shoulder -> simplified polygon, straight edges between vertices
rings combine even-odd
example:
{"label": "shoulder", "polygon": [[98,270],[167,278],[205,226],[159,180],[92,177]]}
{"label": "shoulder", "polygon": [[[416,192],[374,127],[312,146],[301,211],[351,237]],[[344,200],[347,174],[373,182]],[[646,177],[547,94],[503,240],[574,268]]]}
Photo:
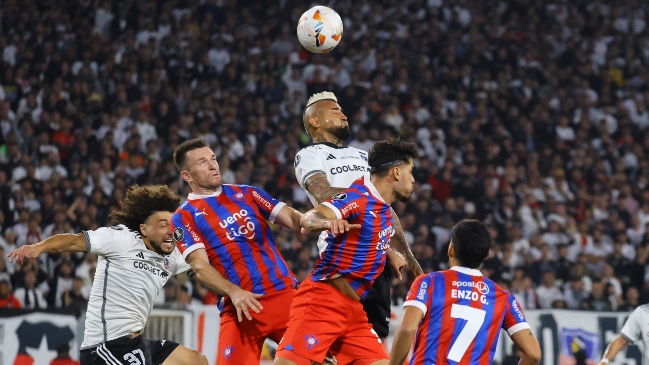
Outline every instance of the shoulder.
{"label": "shoulder", "polygon": [[324,153],[327,149],[331,148],[325,145],[316,144],[318,145],[311,145],[304,148],[303,148],[297,152],[296,156],[303,155],[310,155]]}

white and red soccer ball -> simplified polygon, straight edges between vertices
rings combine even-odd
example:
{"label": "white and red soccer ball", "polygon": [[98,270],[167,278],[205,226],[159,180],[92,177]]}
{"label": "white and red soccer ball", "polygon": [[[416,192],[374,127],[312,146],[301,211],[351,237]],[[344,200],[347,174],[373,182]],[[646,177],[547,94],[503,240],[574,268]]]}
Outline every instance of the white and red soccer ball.
{"label": "white and red soccer ball", "polygon": [[315,6],[304,13],[299,20],[297,28],[297,36],[299,41],[305,49],[313,53],[325,53],[330,51],[339,44],[343,33],[343,23],[339,14],[332,9],[325,6]]}

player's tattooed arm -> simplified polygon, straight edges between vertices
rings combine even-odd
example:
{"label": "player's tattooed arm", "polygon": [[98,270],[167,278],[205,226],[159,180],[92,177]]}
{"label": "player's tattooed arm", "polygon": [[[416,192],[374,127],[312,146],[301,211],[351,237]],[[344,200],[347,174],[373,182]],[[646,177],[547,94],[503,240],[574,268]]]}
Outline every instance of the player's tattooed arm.
{"label": "player's tattooed arm", "polygon": [[421,267],[416,259],[413,254],[406,240],[400,221],[398,217],[391,207],[394,221],[394,226],[395,234],[391,240],[391,245],[393,249],[400,253],[404,255],[406,261],[407,267],[416,277],[424,273]]}
{"label": "player's tattooed arm", "polygon": [[329,230],[334,237],[350,230],[351,229],[360,229],[360,224],[351,224],[347,221],[343,219],[338,219],[335,212],[325,205],[318,205],[318,206],[305,213],[301,218],[300,223],[303,228],[303,233],[308,233]]}
{"label": "player's tattooed arm", "polygon": [[345,191],[345,188],[340,188],[332,187],[329,183],[327,179],[325,174],[321,173],[316,173],[307,179],[305,185],[308,192],[314,196],[318,203],[322,203],[330,198],[334,195],[341,192]]}

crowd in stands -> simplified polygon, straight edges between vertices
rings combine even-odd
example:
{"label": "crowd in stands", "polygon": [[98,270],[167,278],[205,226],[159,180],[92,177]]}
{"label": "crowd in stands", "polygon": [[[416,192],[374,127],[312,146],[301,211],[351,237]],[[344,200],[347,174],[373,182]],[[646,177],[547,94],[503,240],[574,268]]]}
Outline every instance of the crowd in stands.
{"label": "crowd in stands", "polygon": [[[329,2],[343,17],[345,31],[340,45],[327,55],[312,55],[301,48],[294,33],[298,18],[313,3],[300,0],[138,0],[8,0],[3,3],[0,24],[0,257],[0,307],[84,309],[98,258],[90,254],[43,255],[20,266],[5,260],[9,250],[61,233],[74,233],[114,224],[108,216],[132,184],[166,184],[184,198],[189,191],[172,162],[173,148],[186,139],[198,137],[206,139],[217,154],[224,183],[256,185],[303,212],[311,205],[295,178],[293,163],[296,152],[311,143],[300,120],[307,97],[324,89],[335,92],[354,132],[350,145],[368,150],[374,141],[395,135],[417,143],[422,151],[415,170],[416,186],[410,202],[394,204],[414,253],[426,272],[448,268],[446,254],[451,226],[463,218],[477,218],[490,225],[494,250],[481,271],[515,294],[524,308],[562,308],[592,310],[628,310],[649,301],[649,49],[648,4],[641,0],[524,0],[502,1],[462,0],[338,0]],[[306,278],[317,254],[314,237],[277,229],[274,238],[298,278]],[[162,302],[177,309],[196,303],[214,304],[215,297],[199,284],[180,276],[168,282]],[[394,304],[401,303],[413,276],[393,283]]]}

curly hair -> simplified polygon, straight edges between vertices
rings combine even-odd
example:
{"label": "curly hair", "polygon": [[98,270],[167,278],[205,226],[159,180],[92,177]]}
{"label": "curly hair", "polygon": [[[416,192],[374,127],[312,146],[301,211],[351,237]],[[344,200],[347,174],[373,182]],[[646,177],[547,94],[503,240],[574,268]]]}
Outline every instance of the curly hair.
{"label": "curly hair", "polygon": [[143,224],[149,217],[157,212],[163,211],[174,212],[178,207],[180,203],[180,197],[175,194],[165,185],[141,186],[135,185],[126,191],[125,195],[120,204],[121,210],[111,212],[110,217],[115,219],[118,223],[123,224],[131,230],[136,232],[140,232],[140,224]]}
{"label": "curly hair", "polygon": [[393,138],[375,142],[369,152],[368,159],[368,163],[370,167],[370,174],[382,177],[386,176],[393,167],[403,164],[407,164],[410,159],[414,159],[418,157],[419,153],[418,147],[413,143],[407,142],[397,138]]}

